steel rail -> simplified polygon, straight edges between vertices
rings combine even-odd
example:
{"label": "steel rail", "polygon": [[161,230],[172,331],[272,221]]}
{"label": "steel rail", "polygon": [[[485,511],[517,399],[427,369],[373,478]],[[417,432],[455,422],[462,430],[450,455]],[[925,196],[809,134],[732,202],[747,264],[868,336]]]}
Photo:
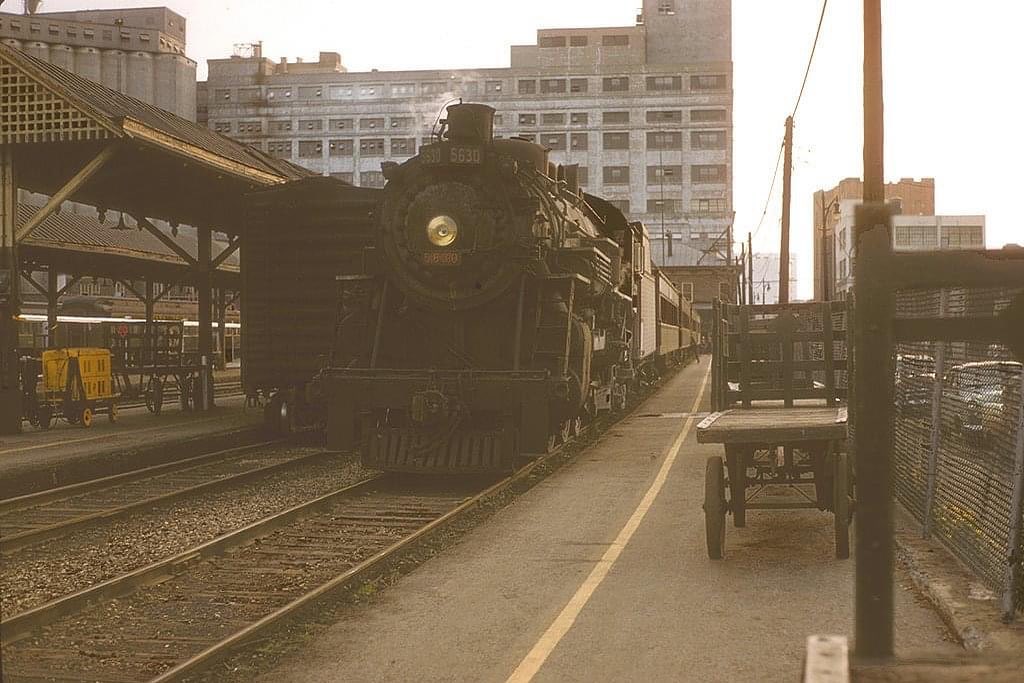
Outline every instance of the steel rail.
{"label": "steel rail", "polygon": [[377,475],[268,516],[211,540],[127,573],[112,578],[72,594],[67,595],[0,621],[0,643],[8,644],[52,623],[60,618],[79,611],[95,603],[125,597],[141,587],[153,584],[181,573],[196,563],[221,554],[292,521],[304,514],[365,489],[380,479],[384,475]]}
{"label": "steel rail", "polygon": [[298,464],[335,455],[331,452],[319,451],[313,453],[237,473],[143,499],[113,508],[109,508],[61,521],[54,524],[9,535],[0,539],[0,556],[6,556],[26,546],[64,535],[98,520],[108,521],[125,515],[134,511],[160,503],[166,503],[198,493],[212,491],[218,488],[237,484],[276,472]]}

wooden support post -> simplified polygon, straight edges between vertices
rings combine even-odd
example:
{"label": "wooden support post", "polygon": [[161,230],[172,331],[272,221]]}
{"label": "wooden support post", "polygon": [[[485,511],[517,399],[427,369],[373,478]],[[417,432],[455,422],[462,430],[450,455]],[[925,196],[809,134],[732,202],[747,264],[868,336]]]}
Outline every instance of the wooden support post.
{"label": "wooden support post", "polygon": [[883,172],[884,137],[883,130],[881,0],[864,0],[864,204],[858,207],[854,231],[854,293],[857,309],[854,342],[855,353],[857,494],[855,605],[855,653],[858,658],[872,660],[892,658],[894,651],[894,613],[893,590],[894,567],[892,451],[893,439],[890,413],[893,403],[892,333],[893,299],[887,280],[891,247],[891,215],[884,203]]}
{"label": "wooden support post", "polygon": [[228,244],[212,262],[212,269],[216,270],[221,265],[233,254],[239,249],[240,241],[240,237],[236,236],[231,238]]}
{"label": "wooden support post", "polygon": [[13,434],[21,431],[21,416],[22,410],[17,351],[18,339],[18,324],[17,317],[20,313],[20,270],[17,253],[16,225],[18,206],[17,185],[15,175],[14,151],[11,145],[0,145],[0,434]]}
{"label": "wooden support post", "polygon": [[47,348],[57,348],[58,309],[60,292],[58,286],[58,273],[54,267],[50,264],[47,274]]}
{"label": "wooden support post", "polygon": [[226,342],[225,315],[227,306],[224,287],[220,287],[217,291],[217,304],[216,308],[217,314],[217,338],[219,351],[217,355],[216,367],[221,370],[225,369],[227,360],[225,344]]}
{"label": "wooden support post", "polygon": [[19,242],[28,236],[52,214],[67,200],[85,185],[116,153],[117,147],[110,145],[105,148],[81,169],[58,190],[39,211],[38,211],[21,227],[17,231],[15,240]]}
{"label": "wooden support post", "polygon": [[145,322],[143,348],[144,348],[142,366],[156,365],[154,325],[154,319],[156,298],[154,295],[154,282],[148,277],[145,281],[145,295],[143,299],[145,310]]}
{"label": "wooden support post", "polygon": [[[200,227],[198,231],[198,262],[196,266],[198,298],[198,320],[199,324],[198,335],[198,352],[201,360],[205,356],[207,364],[212,363],[213,350],[211,265],[212,259],[212,232],[210,228]],[[205,395],[200,397],[196,404],[205,409],[213,406],[207,404]]]}
{"label": "wooden support post", "polygon": [[785,127],[784,152],[781,244],[780,253],[778,303],[782,304],[789,303],[789,299],[790,213],[793,133],[793,119],[790,115],[786,120]]}

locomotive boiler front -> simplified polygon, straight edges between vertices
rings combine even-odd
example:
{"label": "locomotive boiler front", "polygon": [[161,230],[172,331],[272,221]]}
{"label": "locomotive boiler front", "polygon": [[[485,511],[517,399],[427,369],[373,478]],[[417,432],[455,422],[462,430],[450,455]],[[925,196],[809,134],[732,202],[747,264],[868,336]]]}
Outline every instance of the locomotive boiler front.
{"label": "locomotive boiler front", "polygon": [[455,311],[479,307],[506,293],[522,272],[520,253],[532,243],[534,210],[526,210],[508,188],[515,184],[516,166],[495,153],[493,143],[493,108],[481,104],[461,104],[448,107],[447,137],[422,148],[419,155],[402,165],[388,167],[378,244],[393,282],[416,304],[428,308]]}

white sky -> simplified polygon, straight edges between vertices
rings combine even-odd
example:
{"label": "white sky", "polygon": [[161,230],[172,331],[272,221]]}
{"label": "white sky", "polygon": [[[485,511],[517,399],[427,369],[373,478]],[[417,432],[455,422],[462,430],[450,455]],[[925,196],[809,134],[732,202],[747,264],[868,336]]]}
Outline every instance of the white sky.
{"label": "white sky", "polygon": [[[1024,2],[1014,0],[883,0],[886,119],[886,179],[936,177],[936,211],[941,214],[986,214],[988,247],[1024,241],[1021,196],[1024,192],[1024,127],[1022,123],[1024,52]],[[536,28],[632,25],[640,0],[516,0],[512,3],[463,0],[137,0],[44,0],[39,11],[165,5],[188,18],[188,55],[199,62],[200,78],[205,78],[205,59],[229,56],[233,43],[264,41],[264,56],[315,59],[319,51],[338,51],[351,71],[508,66],[510,44],[533,44]],[[734,198],[736,237],[740,240],[759,223],[785,122],[795,100],[821,7],[820,0],[733,0],[734,120]],[[793,248],[799,260],[800,297],[811,296],[812,193],[845,177],[862,175],[861,0],[831,0],[810,79],[796,121],[793,179]],[[755,251],[778,251],[781,179],[755,243]],[[15,11],[18,2],[7,2],[4,10]]]}

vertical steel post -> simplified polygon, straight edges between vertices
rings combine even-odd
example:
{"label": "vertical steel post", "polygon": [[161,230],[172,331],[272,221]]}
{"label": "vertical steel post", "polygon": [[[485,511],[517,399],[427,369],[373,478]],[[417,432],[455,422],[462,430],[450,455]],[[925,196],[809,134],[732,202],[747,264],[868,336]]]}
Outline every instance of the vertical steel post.
{"label": "vertical steel post", "polygon": [[203,392],[196,403],[200,410],[206,410],[213,406],[205,390],[208,380],[205,376],[209,369],[208,362],[212,355],[213,345],[212,316],[212,285],[211,281],[212,269],[212,233],[209,227],[199,227],[198,232],[197,267],[198,311],[198,354],[201,360],[206,359],[206,364],[201,364],[200,388]]}
{"label": "vertical steel post", "polygon": [[49,265],[47,272],[47,348],[57,348],[58,311],[59,297],[58,273],[54,265]]}
{"label": "vertical steel post", "polygon": [[754,304],[753,263],[752,234],[748,231],[747,252],[748,256],[747,269],[747,285],[748,289],[747,296],[747,300],[748,304]]}
{"label": "vertical steel post", "polygon": [[144,330],[143,356],[142,363],[143,366],[156,364],[156,350],[154,330],[155,305],[154,284],[151,278],[145,279],[145,295],[144,302],[146,319]]}
{"label": "vertical steel post", "polygon": [[217,320],[217,344],[218,350],[216,367],[222,370],[225,368],[227,359],[225,346],[226,342],[226,305],[225,291],[223,287],[217,288],[217,302],[216,306]]}
{"label": "vertical steel post", "polygon": [[790,115],[785,122],[783,185],[781,243],[780,254],[778,303],[783,304],[789,303],[789,294],[790,221],[791,184],[793,132],[793,119]]}
{"label": "vertical steel post", "polygon": [[12,145],[0,145],[0,434],[13,434],[21,431],[21,415],[22,411],[17,352],[18,340],[18,323],[17,318],[20,313],[20,271],[17,253],[16,227],[18,200],[14,153]]}
{"label": "vertical steel post", "polygon": [[[932,517],[936,487],[938,455],[942,444],[941,436],[942,398],[944,389],[945,355],[947,344],[944,340],[936,343],[934,363],[934,380],[932,396],[930,442],[930,447],[927,470],[926,491],[925,495],[922,525],[922,537],[926,539],[931,537]],[[948,308],[948,289],[941,289],[940,294],[939,317],[945,316]]]}
{"label": "vertical steel post", "polygon": [[1004,588],[1001,600],[1002,616],[1003,621],[1008,623],[1014,620],[1016,609],[1016,591],[1024,577],[1024,559],[1021,555],[1024,518],[1024,373],[1022,373],[1020,385],[1020,404],[1018,412],[1017,431],[1014,465],[1013,486],[1010,509],[1010,524],[1007,543],[1007,563],[1005,573]]}

